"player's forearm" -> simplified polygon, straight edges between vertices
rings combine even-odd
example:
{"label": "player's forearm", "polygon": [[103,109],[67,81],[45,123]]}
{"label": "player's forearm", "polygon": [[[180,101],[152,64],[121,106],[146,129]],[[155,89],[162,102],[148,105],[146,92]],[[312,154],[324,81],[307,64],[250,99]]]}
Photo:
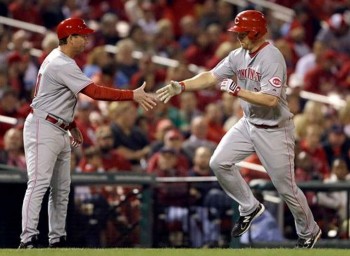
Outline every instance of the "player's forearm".
{"label": "player's forearm", "polygon": [[194,91],[207,88],[212,86],[216,84],[217,83],[217,79],[216,78],[211,72],[207,71],[205,72],[203,72],[189,79],[184,80],[182,81],[185,85],[185,90],[188,91]]}
{"label": "player's forearm", "polygon": [[112,101],[116,100],[117,101],[122,101],[133,100],[134,96],[132,90],[123,90],[106,87],[95,85],[97,84],[90,84],[80,92],[90,97],[95,100],[99,100]]}
{"label": "player's forearm", "polygon": [[252,104],[260,105],[270,107],[276,107],[279,101],[279,98],[275,96],[258,92],[254,92],[242,89],[241,89],[238,94],[238,97]]}

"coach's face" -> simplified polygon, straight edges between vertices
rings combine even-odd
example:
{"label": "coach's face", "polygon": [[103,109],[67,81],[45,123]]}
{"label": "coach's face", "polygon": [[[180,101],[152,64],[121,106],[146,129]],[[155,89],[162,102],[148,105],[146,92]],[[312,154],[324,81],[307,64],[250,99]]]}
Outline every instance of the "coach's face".
{"label": "coach's face", "polygon": [[86,46],[88,42],[88,35],[84,35],[74,34],[69,36],[70,43],[72,47],[77,54],[82,52],[84,51]]}

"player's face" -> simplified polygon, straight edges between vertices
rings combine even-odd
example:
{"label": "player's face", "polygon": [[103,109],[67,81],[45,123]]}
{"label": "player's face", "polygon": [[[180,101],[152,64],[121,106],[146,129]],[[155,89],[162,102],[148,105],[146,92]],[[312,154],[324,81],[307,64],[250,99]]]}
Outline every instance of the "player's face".
{"label": "player's face", "polygon": [[252,49],[252,44],[247,35],[248,35],[248,32],[243,32],[241,33],[236,33],[237,37],[237,38],[239,41],[243,49],[245,49],[249,51]]}

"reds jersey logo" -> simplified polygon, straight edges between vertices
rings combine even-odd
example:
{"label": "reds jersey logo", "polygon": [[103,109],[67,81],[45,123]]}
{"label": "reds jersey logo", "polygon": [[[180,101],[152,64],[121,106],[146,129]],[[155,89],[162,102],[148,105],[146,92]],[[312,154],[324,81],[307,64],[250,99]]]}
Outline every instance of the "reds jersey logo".
{"label": "reds jersey logo", "polygon": [[278,77],[274,77],[269,80],[269,81],[273,86],[278,88],[282,86],[282,82],[280,78]]}

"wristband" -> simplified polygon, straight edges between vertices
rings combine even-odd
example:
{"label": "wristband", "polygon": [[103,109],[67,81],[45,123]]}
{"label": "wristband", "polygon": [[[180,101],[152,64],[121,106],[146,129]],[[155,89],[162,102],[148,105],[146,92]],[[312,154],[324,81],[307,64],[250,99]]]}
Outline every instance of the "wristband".
{"label": "wristband", "polygon": [[185,83],[183,81],[179,82],[179,83],[181,87],[181,92],[185,91]]}
{"label": "wristband", "polygon": [[237,86],[237,87],[234,92],[232,92],[230,93],[234,96],[238,96],[238,94],[241,89],[241,87]]}

